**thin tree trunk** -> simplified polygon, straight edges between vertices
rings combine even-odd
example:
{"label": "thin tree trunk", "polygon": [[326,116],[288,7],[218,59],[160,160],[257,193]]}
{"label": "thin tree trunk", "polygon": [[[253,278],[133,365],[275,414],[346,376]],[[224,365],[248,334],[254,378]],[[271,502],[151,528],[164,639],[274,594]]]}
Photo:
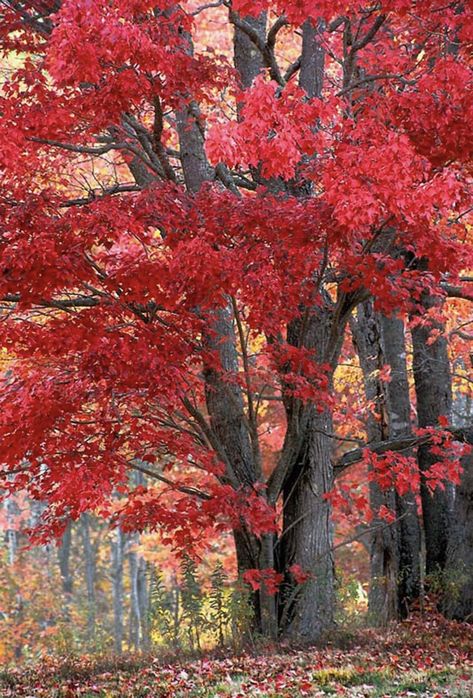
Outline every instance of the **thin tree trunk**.
{"label": "thin tree trunk", "polygon": [[[428,325],[418,324],[412,329],[413,357],[413,365],[417,406],[418,427],[438,426],[440,417],[444,416],[451,422],[452,397],[451,390],[451,378],[447,340],[444,334],[444,327],[437,321],[432,321]],[[452,507],[453,503],[453,488],[448,484],[444,490],[437,487],[433,494],[428,489],[425,478],[421,477],[421,493],[426,553],[426,576],[432,575],[442,571],[445,567]],[[419,466],[422,473],[429,469],[437,460],[437,456],[431,454],[428,445],[419,447],[418,455]],[[425,294],[421,302],[427,310],[437,308],[440,303],[439,299]],[[432,341],[431,331],[436,329],[441,334]]]}
{"label": "thin tree trunk", "polygon": [[[368,440],[373,442],[382,441],[388,438],[387,397],[385,387],[379,380],[379,372],[386,362],[382,349],[380,325],[371,300],[359,305],[356,318],[351,323],[353,337],[363,374],[365,391],[367,402],[373,404],[375,412],[368,416],[366,427]],[[382,626],[399,617],[398,590],[399,562],[399,538],[397,526],[384,526],[383,520],[374,518],[375,529],[371,537],[370,550],[370,571],[369,612],[372,622]],[[396,497],[394,489],[382,490],[375,481],[371,481],[369,487],[371,509],[375,515],[383,505],[392,511],[396,511]]]}
{"label": "thin tree trunk", "polygon": [[[473,452],[463,458],[462,463],[464,469],[462,474],[461,483],[456,489],[452,524],[450,529],[445,568],[442,608],[447,617],[462,621],[473,623]],[[473,428],[470,433],[469,443],[473,446]]]}
{"label": "thin tree trunk", "polygon": [[80,522],[83,545],[85,569],[85,577],[87,593],[87,642],[94,647],[96,638],[96,596],[95,592],[96,572],[96,564],[95,555],[91,540],[90,517],[89,513],[84,513],[81,518]]}
{"label": "thin tree trunk", "polygon": [[114,649],[116,653],[121,654],[123,650],[123,571],[125,537],[120,527],[117,527],[111,546],[112,558],[112,588],[113,602],[114,630],[113,634],[114,638]]}
{"label": "thin tree trunk", "polygon": [[18,513],[18,509],[14,500],[10,495],[4,499],[4,504],[6,523],[6,539],[8,555],[8,565],[13,566],[16,560],[18,544],[17,535],[17,529],[15,523],[15,519]]}
{"label": "thin tree trunk", "polygon": [[148,621],[149,609],[148,567],[147,562],[143,557],[139,555],[138,558],[137,583],[138,604],[140,609],[141,627],[141,649],[145,650],[149,648],[150,641],[149,634],[149,625]]}
{"label": "thin tree trunk", "polygon": [[137,650],[142,650],[147,648],[148,644],[148,628],[147,624],[148,604],[148,596],[146,568],[146,562],[139,554],[137,548],[141,539],[138,533],[134,533],[129,538],[129,548],[128,555],[130,582],[130,644]]}
{"label": "thin tree trunk", "polygon": [[[391,378],[385,387],[387,414],[389,430],[389,438],[394,439],[411,434],[411,406],[406,359],[406,348],[404,324],[402,318],[379,315],[379,321],[384,359],[391,369]],[[401,495],[395,492],[396,512],[399,519],[398,528],[399,557],[398,588],[399,609],[401,616],[406,616],[411,604],[419,598],[421,591],[421,531],[415,494],[411,492]],[[413,450],[404,451],[405,456],[413,456]]]}
{"label": "thin tree trunk", "polygon": [[60,545],[57,550],[58,560],[61,577],[61,581],[64,598],[64,619],[70,622],[70,615],[73,591],[73,576],[70,564],[72,541],[72,522],[68,521],[67,526],[62,537]]}

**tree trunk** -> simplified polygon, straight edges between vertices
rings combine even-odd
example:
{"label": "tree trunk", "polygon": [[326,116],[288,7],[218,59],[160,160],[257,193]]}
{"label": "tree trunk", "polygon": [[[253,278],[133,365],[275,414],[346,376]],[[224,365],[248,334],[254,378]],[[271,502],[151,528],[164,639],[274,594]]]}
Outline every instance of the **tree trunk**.
{"label": "tree trunk", "polygon": [[14,500],[10,495],[4,499],[4,506],[6,522],[6,529],[5,533],[8,553],[8,565],[13,566],[16,560],[18,544],[17,528],[15,521],[18,515],[18,508]]}
{"label": "tree trunk", "polygon": [[[333,626],[335,597],[334,585],[335,579],[333,552],[333,532],[330,503],[323,497],[333,488],[332,445],[330,437],[325,435],[332,433],[332,421],[328,409],[321,414],[312,409],[299,462],[290,478],[285,484],[283,492],[283,532],[280,540],[282,568],[286,574],[285,592],[283,596],[280,622],[285,636],[304,642],[313,642]],[[314,575],[302,586],[295,585],[288,571],[294,563]]]}
{"label": "tree trunk", "polygon": [[[298,401],[285,401],[288,427],[286,443],[302,434],[302,443],[296,454],[295,462],[283,484],[283,529],[280,540],[279,565],[285,576],[285,585],[280,601],[280,626],[285,636],[305,642],[314,641],[333,627],[335,604],[335,573],[333,553],[333,527],[331,519],[331,506],[326,496],[333,488],[334,477],[332,461],[332,418],[330,410],[326,405],[303,405]],[[345,325],[348,315],[345,295],[338,299],[336,312],[328,296],[322,294],[323,307],[306,310],[307,323],[298,321],[288,327],[288,343],[313,349],[314,362],[331,366],[328,377],[330,385],[341,347]],[[323,22],[316,25],[307,20],[302,29],[302,50],[299,83],[310,98],[321,97],[324,79],[325,55],[320,36],[324,29]],[[311,577],[302,585],[298,586],[288,569],[294,564],[311,573]],[[310,184],[306,183],[300,189],[301,196],[310,193]]]}
{"label": "tree trunk", "polygon": [[[436,320],[427,325],[416,325],[412,330],[413,356],[413,365],[417,403],[418,427],[438,426],[439,417],[445,416],[451,423],[451,411],[452,403],[450,370],[447,339],[443,333],[445,328]],[[453,488],[447,484],[445,491],[437,487],[432,495],[426,485],[425,478],[421,478],[421,494],[426,553],[426,576],[442,572],[445,566],[451,511],[453,500]],[[418,458],[421,473],[429,469],[438,457],[431,454],[429,445],[419,447]],[[426,294],[421,301],[426,309],[435,309],[439,304],[439,299]],[[429,343],[432,330],[437,330],[441,333],[434,341]]]}
{"label": "tree trunk", "polygon": [[57,550],[58,560],[61,577],[62,589],[64,597],[64,619],[70,622],[70,615],[73,590],[73,575],[70,565],[70,561],[72,542],[72,522],[68,521],[67,526],[64,532],[60,545]]}
{"label": "tree trunk", "polygon": [[142,556],[138,556],[137,586],[138,604],[140,609],[141,625],[141,649],[145,650],[149,648],[150,642],[148,616],[149,618],[149,598],[148,575],[148,566],[146,561]]}
{"label": "tree trunk", "polygon": [[[235,28],[233,41],[234,55],[234,64],[239,74],[242,86],[246,88],[250,87],[256,76],[263,70],[264,66],[263,58],[261,53],[247,34],[238,28]],[[249,24],[253,30],[255,30],[263,42],[266,36],[266,13],[262,13],[259,18],[249,17],[245,17],[245,22]]]}
{"label": "tree trunk", "polygon": [[131,601],[130,606],[130,644],[137,650],[142,650],[147,648],[149,644],[148,621],[147,623],[149,597],[148,599],[147,568],[146,561],[140,556],[137,548],[140,542],[140,537],[138,533],[130,534],[128,556],[130,580],[130,597]]}
{"label": "tree trunk", "polygon": [[[353,317],[351,324],[353,337],[363,374],[365,391],[367,402],[373,404],[375,412],[368,415],[366,426],[367,435],[370,442],[382,441],[388,438],[387,396],[385,386],[379,379],[379,372],[386,361],[382,351],[381,330],[378,315],[374,312],[372,300],[365,302],[358,307],[356,321]],[[374,530],[371,536],[370,547],[370,569],[369,614],[373,623],[383,626],[399,617],[398,588],[399,566],[399,533],[396,526],[386,526],[384,520],[374,517]],[[383,505],[392,511],[396,511],[396,495],[394,489],[382,490],[376,482],[371,481],[369,487],[371,511],[375,514]]]}
{"label": "tree trunk", "polygon": [[[411,405],[406,360],[406,349],[404,323],[402,318],[379,315],[383,353],[386,362],[391,368],[391,380],[386,384],[387,414],[390,439],[398,438],[411,434]],[[421,531],[415,494],[411,492],[401,496],[396,491],[395,496],[396,504],[395,509],[399,519],[398,528],[399,558],[398,583],[398,594],[400,616],[406,616],[412,602],[419,598],[421,591]],[[413,450],[404,452],[406,456],[413,455]]]}
{"label": "tree trunk", "polygon": [[[473,452],[463,458],[462,463],[464,469],[462,474],[461,483],[456,489],[453,515],[448,544],[444,579],[445,581],[442,608],[447,617],[457,620],[473,623]],[[470,434],[469,443],[473,446],[473,428]]]}
{"label": "tree trunk", "polygon": [[123,650],[123,559],[125,542],[123,533],[120,527],[117,527],[114,539],[111,544],[112,552],[112,586],[114,623],[113,625],[114,649],[116,653],[121,654]]}
{"label": "tree trunk", "polygon": [[83,543],[85,570],[85,575],[87,594],[87,640],[90,645],[95,645],[96,635],[96,599],[95,590],[96,564],[95,555],[91,540],[90,531],[90,514],[84,513],[81,518],[81,531]]}
{"label": "tree trunk", "polygon": [[[332,415],[322,393],[321,404],[305,403],[288,395],[285,399],[287,430],[283,451],[293,452],[293,462],[288,469],[282,488],[283,502],[283,529],[279,545],[279,566],[285,577],[285,586],[280,605],[280,622],[283,635],[303,642],[313,642],[333,627],[335,606],[335,577],[333,557],[333,531],[330,502],[327,498],[333,487],[334,476],[332,460]],[[345,327],[351,308],[348,298],[342,294],[335,304],[324,294],[324,306],[312,309],[303,319],[292,322],[288,328],[287,341],[294,346],[304,347],[312,351],[314,363],[327,366],[327,392],[331,391],[333,374],[339,358]],[[306,582],[298,587],[288,569],[295,564],[312,575]]]}

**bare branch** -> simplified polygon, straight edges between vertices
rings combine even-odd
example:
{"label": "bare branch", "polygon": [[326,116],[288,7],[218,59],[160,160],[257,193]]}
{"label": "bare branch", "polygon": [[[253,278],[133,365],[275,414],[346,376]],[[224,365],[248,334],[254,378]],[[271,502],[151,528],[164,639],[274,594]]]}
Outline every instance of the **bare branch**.
{"label": "bare branch", "polygon": [[[34,305],[42,307],[60,309],[65,310],[75,308],[95,307],[100,304],[100,299],[93,296],[79,296],[73,299],[49,299],[45,299],[34,302]],[[7,294],[0,299],[1,302],[14,304],[21,301],[21,294]]]}
{"label": "bare branch", "polygon": [[446,292],[448,297],[462,299],[466,300],[473,301],[473,292],[464,288],[460,286],[456,286],[446,283],[442,282],[441,286]]}
{"label": "bare branch", "polygon": [[134,461],[129,461],[128,466],[132,469],[142,473],[152,478],[160,481],[168,485],[173,489],[180,492],[194,496],[207,501],[213,498],[212,496],[196,488],[180,485],[166,477],[155,471],[138,464]]}
{"label": "bare branch", "polygon": [[285,16],[281,15],[275,22],[271,27],[268,32],[267,38],[266,45],[270,50],[274,50],[275,45],[277,37],[277,35],[281,29],[289,24]]}
{"label": "bare branch", "polygon": [[[258,32],[247,22],[240,17],[237,13],[230,9],[229,16],[231,23],[247,35],[260,52],[263,58],[265,65],[269,68],[270,72],[271,78],[275,80],[279,85],[284,86],[285,82],[282,76],[274,54],[274,47],[263,41]],[[277,30],[274,34],[274,40],[277,33]]]}
{"label": "bare branch", "polygon": [[302,58],[298,57],[287,69],[284,75],[284,82],[287,83],[295,73],[299,70],[301,66]]}
{"label": "bare branch", "polygon": [[112,150],[123,149],[129,148],[127,142],[111,143],[98,147],[94,146],[86,146],[49,139],[34,137],[30,137],[28,140],[35,143],[47,145],[76,153],[87,154],[98,156],[105,154]]}
{"label": "bare branch", "polygon": [[371,27],[361,39],[357,41],[353,44],[352,51],[355,52],[363,48],[372,41],[376,34],[383,24],[386,19],[387,15],[381,13],[376,19]]}
{"label": "bare branch", "polygon": [[131,183],[118,184],[110,188],[101,190],[101,193],[96,194],[93,189],[87,197],[67,200],[60,204],[61,208],[86,205],[98,200],[120,193],[129,192],[138,192],[142,190],[142,187],[136,184]]}

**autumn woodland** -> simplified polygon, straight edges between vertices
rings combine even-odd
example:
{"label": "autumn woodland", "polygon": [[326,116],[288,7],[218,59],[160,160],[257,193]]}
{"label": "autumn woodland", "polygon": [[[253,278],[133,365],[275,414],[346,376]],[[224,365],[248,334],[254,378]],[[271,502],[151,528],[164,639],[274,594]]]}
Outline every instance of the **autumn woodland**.
{"label": "autumn woodland", "polygon": [[328,696],[473,696],[473,371],[472,84],[473,6],[467,0],[0,0],[0,696],[92,697]]}

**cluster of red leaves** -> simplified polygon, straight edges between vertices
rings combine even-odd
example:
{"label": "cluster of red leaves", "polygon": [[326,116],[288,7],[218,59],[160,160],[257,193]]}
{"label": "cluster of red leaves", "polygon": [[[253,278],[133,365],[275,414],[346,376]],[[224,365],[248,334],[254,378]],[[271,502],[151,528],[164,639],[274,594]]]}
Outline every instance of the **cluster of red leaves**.
{"label": "cluster of red leaves", "polygon": [[[452,282],[471,257],[463,214],[468,205],[469,133],[473,104],[466,61],[469,11],[426,1],[386,0],[370,10],[344,0],[234,1],[233,10],[254,16],[267,9],[285,13],[289,23],[348,16],[366,32],[387,12],[386,23],[359,53],[360,66],[367,76],[400,75],[380,80],[379,89],[345,93],[338,60],[343,58],[342,29],[325,32],[328,78],[320,99],[312,100],[291,80],[279,86],[263,71],[251,88],[242,92],[229,58],[199,45],[191,52],[188,37],[196,34],[195,4],[139,0],[65,0],[51,21],[56,25],[51,35],[31,38],[31,28],[6,8],[0,32],[1,49],[20,51],[23,63],[5,79],[0,97],[1,234],[0,239],[0,297],[7,299],[11,313],[0,326],[0,342],[13,360],[1,387],[0,432],[6,491],[28,488],[30,495],[49,504],[45,532],[60,533],[66,515],[76,517],[89,508],[111,512],[114,491],[122,492],[131,460],[160,464],[173,482],[160,493],[136,491],[121,511],[124,526],[142,528],[160,524],[169,539],[174,522],[178,544],[189,545],[197,528],[204,530],[246,517],[257,535],[275,530],[274,513],[253,490],[242,505],[241,492],[213,489],[210,480],[223,466],[201,433],[189,434],[187,406],[195,414],[206,402],[202,369],[221,371],[216,351],[208,349],[213,315],[232,296],[245,326],[263,345],[249,364],[249,382],[257,389],[314,402],[322,412],[331,402],[329,376],[313,351],[287,346],[285,330],[305,306],[317,309],[331,295],[369,290],[382,310],[412,311],[425,289],[435,290],[446,272]],[[66,206],[81,168],[79,154],[55,149],[58,144],[84,147],[87,154],[106,151],[121,178],[135,156],[140,128],[154,134],[169,155],[176,181],[182,180],[176,157],[176,120],[190,99],[201,104],[201,133],[214,164],[227,163],[245,183],[245,168],[261,168],[263,184],[238,196],[212,181],[195,194],[174,183],[159,181],[145,190]],[[409,463],[395,455],[372,463],[381,483],[406,492]],[[413,269],[377,244],[384,234],[393,235],[392,245],[415,257],[428,256],[428,273]],[[431,488],[447,477],[458,478],[458,468],[439,459],[429,477]],[[462,42],[455,54],[445,57],[436,35],[440,13],[447,37]],[[196,486],[210,493],[210,499],[188,501],[182,490]],[[263,186],[264,177],[285,180],[285,193]],[[224,380],[238,385],[248,378],[227,370]],[[44,298],[53,304],[40,319]],[[107,151],[112,123],[114,154]],[[30,7],[44,12],[46,5],[37,1]],[[69,298],[80,302],[70,313]]]}
{"label": "cluster of red leaves", "polygon": [[252,88],[241,95],[242,105],[239,121],[217,124],[211,129],[207,141],[207,150],[210,158],[214,163],[225,162],[230,166],[242,165],[256,167],[261,164],[261,173],[265,178],[280,177],[290,180],[294,175],[303,155],[310,155],[329,146],[330,140],[323,131],[314,132],[311,123],[327,123],[333,115],[338,105],[338,100],[332,100],[330,104],[326,104],[317,99],[307,100],[306,93],[293,82],[280,96],[278,93],[278,84],[272,81],[267,82],[262,75],[256,79]]}
{"label": "cluster of red leaves", "polygon": [[[39,698],[56,695],[60,698],[76,698],[94,695],[113,698],[120,696],[152,696],[156,698],[179,698],[190,695],[215,695],[225,687],[225,694],[234,698],[256,695],[290,698],[295,695],[317,697],[326,695],[326,689],[338,696],[370,696],[370,678],[391,677],[393,684],[400,683],[411,672],[423,672],[424,680],[431,673],[435,687],[435,674],[448,672],[458,695],[470,695],[473,671],[473,639],[471,628],[436,617],[429,618],[418,616],[383,633],[367,629],[353,641],[350,650],[340,650],[334,646],[306,651],[268,652],[255,656],[247,655],[191,661],[173,659],[173,663],[151,657],[92,660],[86,657],[61,661],[47,656],[40,665],[7,671],[0,678],[0,694],[6,697],[35,695]],[[400,688],[398,696],[410,695],[409,690]],[[433,690],[432,697],[444,695]]]}

